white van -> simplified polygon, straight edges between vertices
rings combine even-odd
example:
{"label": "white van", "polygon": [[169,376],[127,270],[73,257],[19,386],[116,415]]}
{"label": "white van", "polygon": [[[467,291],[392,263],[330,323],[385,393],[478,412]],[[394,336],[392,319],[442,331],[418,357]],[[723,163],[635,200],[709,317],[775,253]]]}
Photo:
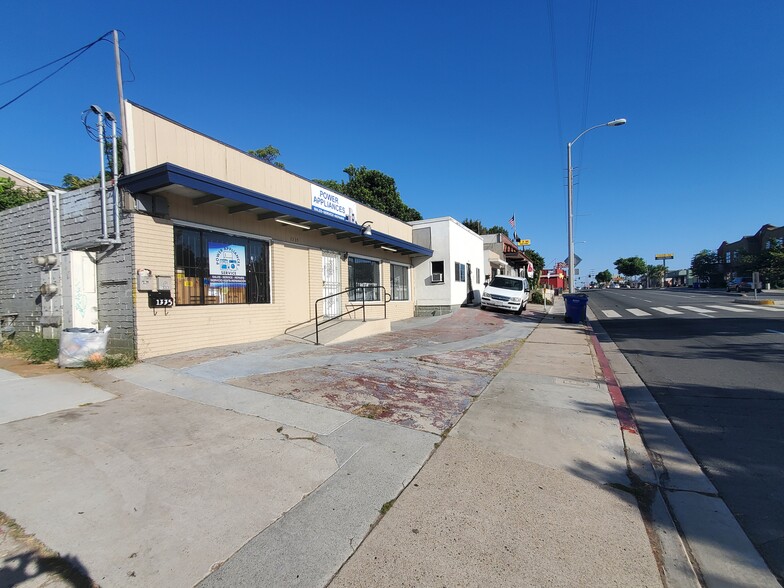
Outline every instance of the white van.
{"label": "white van", "polygon": [[486,287],[482,295],[480,306],[482,310],[489,308],[508,310],[512,311],[519,315],[526,309],[530,293],[530,287],[527,279],[522,277],[499,275],[494,277]]}

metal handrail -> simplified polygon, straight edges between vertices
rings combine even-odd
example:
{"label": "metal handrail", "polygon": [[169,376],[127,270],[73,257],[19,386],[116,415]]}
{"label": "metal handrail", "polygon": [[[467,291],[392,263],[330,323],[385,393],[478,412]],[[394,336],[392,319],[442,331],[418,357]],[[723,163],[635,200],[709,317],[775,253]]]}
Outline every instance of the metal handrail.
{"label": "metal handrail", "polygon": [[[319,322],[318,303],[331,298],[359,290],[362,290],[362,301],[348,301],[350,302],[361,302],[361,308],[363,316],[362,322],[366,322],[366,314],[365,309],[366,305],[366,301],[365,291],[369,289],[383,290],[384,319],[387,319],[387,302],[391,299],[387,293],[385,286],[357,286],[342,291],[338,293],[323,297],[316,300],[314,304],[315,324],[315,344],[319,345]],[[322,325],[358,311],[360,307],[356,307],[321,322]],[[368,302],[380,302],[383,300],[371,300]]]}

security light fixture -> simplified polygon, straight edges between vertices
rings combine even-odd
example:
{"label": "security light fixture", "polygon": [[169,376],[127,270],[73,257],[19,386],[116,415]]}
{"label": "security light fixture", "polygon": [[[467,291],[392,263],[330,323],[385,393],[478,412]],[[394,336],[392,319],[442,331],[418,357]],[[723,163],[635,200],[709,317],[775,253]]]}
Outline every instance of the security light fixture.
{"label": "security light fixture", "polygon": [[392,248],[387,246],[383,246],[383,244],[380,248],[385,250],[393,252],[397,252],[397,249]]}
{"label": "security light fixture", "polygon": [[114,122],[116,121],[115,115],[112,112],[106,111],[104,114],[107,120]]}
{"label": "security light fixture", "polygon": [[276,222],[296,227],[304,230],[308,230],[312,227],[309,226],[282,219],[277,218],[273,220],[277,221]]}
{"label": "security light fixture", "polygon": [[362,223],[361,230],[361,234],[364,236],[368,237],[372,236],[372,230],[370,226],[371,225],[373,221],[364,221],[366,222]]}
{"label": "security light fixture", "polygon": [[[616,119],[605,124],[608,126],[614,127],[617,126],[621,126],[625,124],[627,122],[625,118],[619,118],[621,119]],[[108,112],[107,115],[108,117]]]}
{"label": "security light fixture", "polygon": [[99,115],[103,115],[103,111],[99,106],[95,105],[91,105],[90,108],[95,114]]}

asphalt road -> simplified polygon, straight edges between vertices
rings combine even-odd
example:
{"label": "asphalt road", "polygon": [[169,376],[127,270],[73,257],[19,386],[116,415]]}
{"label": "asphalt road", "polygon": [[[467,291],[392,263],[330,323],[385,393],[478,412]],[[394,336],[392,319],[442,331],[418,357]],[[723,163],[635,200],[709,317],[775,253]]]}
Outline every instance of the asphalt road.
{"label": "asphalt road", "polygon": [[590,291],[589,296],[591,309],[649,389],[676,430],[780,582],[784,583],[784,360],[784,299],[779,298],[777,307],[749,306],[732,303],[738,296],[719,291],[678,289],[656,290],[613,289]]}

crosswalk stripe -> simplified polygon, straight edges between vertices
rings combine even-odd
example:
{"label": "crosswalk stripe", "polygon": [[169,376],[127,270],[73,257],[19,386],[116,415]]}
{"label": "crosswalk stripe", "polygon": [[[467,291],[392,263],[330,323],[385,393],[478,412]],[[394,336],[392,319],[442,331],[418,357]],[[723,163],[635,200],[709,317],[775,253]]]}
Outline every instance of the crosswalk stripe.
{"label": "crosswalk stripe", "polygon": [[727,311],[739,313],[748,313],[753,311],[749,309],[727,306],[713,305],[709,305],[710,308],[714,308]]}
{"label": "crosswalk stripe", "polygon": [[619,318],[621,315],[617,312],[613,310],[602,310],[602,311],[608,319],[609,318]]}
{"label": "crosswalk stripe", "polygon": [[762,305],[754,307],[760,310],[764,310],[774,312],[784,312],[784,308],[778,308],[770,306]]}
{"label": "crosswalk stripe", "polygon": [[640,309],[634,308],[628,308],[627,311],[636,316],[651,316],[651,313],[649,313]]}
{"label": "crosswalk stripe", "polygon": [[678,311],[670,308],[664,307],[652,307],[652,309],[667,315],[675,315],[684,314],[680,311]]}
{"label": "crosswalk stripe", "polygon": [[698,313],[714,313],[717,311],[713,310],[710,310],[692,306],[678,306],[678,308]]}

